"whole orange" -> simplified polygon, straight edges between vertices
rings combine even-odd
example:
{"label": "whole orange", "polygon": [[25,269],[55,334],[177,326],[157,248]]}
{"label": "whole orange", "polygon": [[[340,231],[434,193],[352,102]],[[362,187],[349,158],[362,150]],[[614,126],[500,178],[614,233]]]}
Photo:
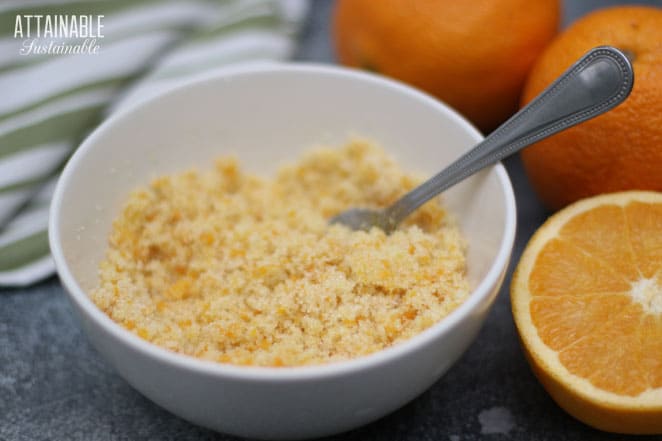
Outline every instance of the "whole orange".
{"label": "whole orange", "polygon": [[342,64],[372,70],[414,85],[441,99],[462,113],[483,131],[490,131],[516,111],[526,77],[535,60],[557,32],[560,14],[559,0],[476,0],[464,1],[442,0],[339,0],[336,4],[333,27],[336,52]]}
{"label": "whole orange", "polygon": [[532,99],[579,57],[594,46],[611,45],[622,49],[632,61],[635,77],[633,91],[624,103],[607,113],[540,142],[524,150],[521,156],[531,182],[546,205],[554,210],[582,198],[598,194],[632,189],[662,191],[662,9],[647,7],[615,7],[594,12],[576,22],[553,41],[536,63],[528,79],[523,96],[523,104]]}

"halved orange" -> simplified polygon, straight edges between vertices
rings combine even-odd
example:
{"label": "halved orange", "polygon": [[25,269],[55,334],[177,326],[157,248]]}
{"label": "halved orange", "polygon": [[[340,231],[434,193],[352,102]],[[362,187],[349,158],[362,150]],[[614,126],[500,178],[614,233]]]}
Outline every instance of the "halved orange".
{"label": "halved orange", "polygon": [[662,193],[634,191],[602,195],[580,201],[567,207],[550,218],[536,233],[528,244],[516,269],[511,286],[511,299],[514,318],[522,341],[524,351],[537,377],[556,402],[574,417],[598,429],[614,432],[639,434],[662,433]]}

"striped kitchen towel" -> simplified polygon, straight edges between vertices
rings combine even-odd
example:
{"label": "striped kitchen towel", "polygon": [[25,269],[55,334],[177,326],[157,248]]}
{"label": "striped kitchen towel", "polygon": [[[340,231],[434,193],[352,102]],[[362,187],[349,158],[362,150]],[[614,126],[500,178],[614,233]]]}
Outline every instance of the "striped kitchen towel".
{"label": "striped kitchen towel", "polygon": [[49,255],[46,231],[49,201],[59,172],[74,148],[107,114],[120,107],[159,93],[179,83],[231,63],[280,60],[288,58],[293,52],[295,34],[305,14],[306,0],[111,0],[4,0],[0,5],[0,286],[28,285],[52,274],[55,268]]}

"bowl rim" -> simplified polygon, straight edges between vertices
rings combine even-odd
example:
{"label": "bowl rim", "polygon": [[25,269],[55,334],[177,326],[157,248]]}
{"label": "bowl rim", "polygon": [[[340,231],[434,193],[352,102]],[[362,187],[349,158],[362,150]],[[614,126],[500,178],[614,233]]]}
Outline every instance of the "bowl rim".
{"label": "bowl rim", "polygon": [[496,257],[491,264],[486,275],[477,285],[462,304],[441,320],[420,333],[403,342],[367,355],[346,360],[316,365],[284,367],[242,366],[209,361],[174,352],[142,339],[114,321],[100,309],[94,303],[76,281],[64,256],[60,234],[60,222],[62,203],[68,183],[78,170],[89,151],[93,150],[98,139],[113,129],[117,123],[168,96],[224,78],[238,76],[280,74],[306,74],[319,75],[369,83],[374,86],[387,88],[421,102],[433,110],[442,114],[478,141],[483,139],[482,134],[461,115],[444,103],[402,82],[355,69],[315,63],[282,63],[254,64],[225,67],[194,78],[155,96],[148,97],[115,112],[90,133],[76,150],[65,166],[57,183],[50,206],[48,232],[50,248],[60,279],[68,296],[78,310],[119,343],[160,362],[205,375],[252,381],[262,381],[275,382],[329,378],[371,369],[407,356],[425,346],[469,318],[472,313],[488,297],[506,269],[514,243],[516,226],[516,207],[513,189],[505,168],[500,162],[492,166],[501,186],[505,211],[504,229]]}

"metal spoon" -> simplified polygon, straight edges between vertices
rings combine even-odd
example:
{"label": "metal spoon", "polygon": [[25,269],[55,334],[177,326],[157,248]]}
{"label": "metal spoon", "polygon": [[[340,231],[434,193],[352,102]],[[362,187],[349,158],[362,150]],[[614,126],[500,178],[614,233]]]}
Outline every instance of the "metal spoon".
{"label": "metal spoon", "polygon": [[581,58],[536,98],[488,136],[481,142],[445,169],[405,195],[389,207],[381,210],[354,208],[335,216],[330,222],[343,224],[355,230],[368,230],[375,225],[389,234],[410,214],[423,204],[438,194],[482,169],[540,140],[606,112],[624,101],[630,93],[633,85],[634,75],[630,62],[622,52],[612,47],[605,46],[594,48]]}

